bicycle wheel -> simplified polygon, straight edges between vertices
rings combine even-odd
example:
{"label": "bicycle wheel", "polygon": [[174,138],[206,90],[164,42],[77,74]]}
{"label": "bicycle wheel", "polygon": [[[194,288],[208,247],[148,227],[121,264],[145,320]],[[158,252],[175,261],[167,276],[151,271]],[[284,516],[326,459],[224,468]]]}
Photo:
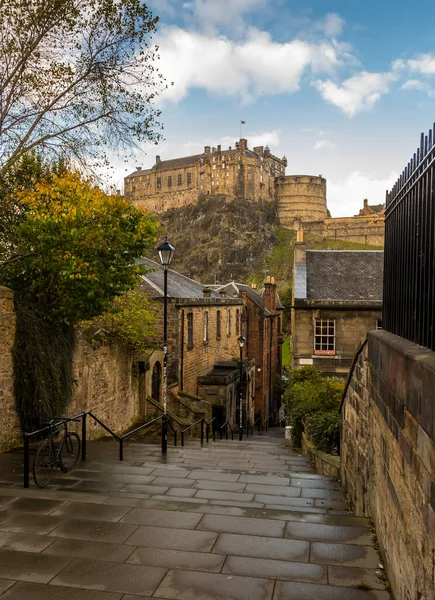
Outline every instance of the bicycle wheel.
{"label": "bicycle wheel", "polygon": [[53,467],[55,463],[52,448],[50,442],[47,441],[39,448],[35,457],[33,464],[33,475],[35,483],[39,488],[45,487],[48,483],[51,477]]}
{"label": "bicycle wheel", "polygon": [[73,432],[68,432],[62,442],[59,452],[59,460],[60,466],[63,471],[69,471],[74,467],[78,460],[80,452],[80,438],[77,433]]}

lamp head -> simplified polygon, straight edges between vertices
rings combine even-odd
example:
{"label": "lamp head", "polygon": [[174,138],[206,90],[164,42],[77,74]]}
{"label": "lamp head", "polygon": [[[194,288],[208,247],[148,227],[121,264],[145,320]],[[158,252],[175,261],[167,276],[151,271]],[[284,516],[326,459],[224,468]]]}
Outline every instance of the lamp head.
{"label": "lamp head", "polygon": [[175,252],[175,248],[168,241],[167,235],[165,238],[165,242],[160,245],[157,249],[162,266],[169,266],[172,260],[173,256]]}
{"label": "lamp head", "polygon": [[237,340],[240,348],[243,348],[244,344],[246,340],[244,336],[242,334]]}

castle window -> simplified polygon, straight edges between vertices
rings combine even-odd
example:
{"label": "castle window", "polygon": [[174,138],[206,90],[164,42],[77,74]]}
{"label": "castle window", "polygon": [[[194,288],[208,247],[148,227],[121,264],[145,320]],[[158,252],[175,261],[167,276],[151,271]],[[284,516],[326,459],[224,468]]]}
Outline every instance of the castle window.
{"label": "castle window", "polygon": [[182,175],[180,174],[178,174],[177,179],[177,185],[180,186],[182,185]]}
{"label": "castle window", "polygon": [[216,165],[213,165],[213,170],[217,169],[216,168]]}
{"label": "castle window", "polygon": [[187,316],[187,343],[188,347],[193,347],[193,313],[188,313]]}
{"label": "castle window", "polygon": [[172,187],[172,176],[168,176],[167,180],[167,184],[168,188]]}
{"label": "castle window", "polygon": [[162,186],[161,181],[161,177],[157,177],[156,183],[157,187],[157,189],[161,189]]}
{"label": "castle window", "polygon": [[221,338],[221,312],[219,309],[216,314],[216,340],[220,340]]}
{"label": "castle window", "polygon": [[227,310],[227,317],[226,330],[227,336],[228,338],[231,334],[231,311],[229,310]]}
{"label": "castle window", "polygon": [[225,163],[222,164],[222,169],[225,169]]}
{"label": "castle window", "polygon": [[192,175],[189,171],[187,174],[187,185],[190,185],[192,182]]}
{"label": "castle window", "polygon": [[238,336],[240,333],[240,312],[238,308],[236,311],[236,335]]}
{"label": "castle window", "polygon": [[205,312],[204,314],[203,329],[203,342],[206,343],[208,342],[209,338],[208,318],[208,312]]}
{"label": "castle window", "polygon": [[314,348],[314,354],[327,355],[335,355],[335,319],[323,319],[315,318],[315,325]]}

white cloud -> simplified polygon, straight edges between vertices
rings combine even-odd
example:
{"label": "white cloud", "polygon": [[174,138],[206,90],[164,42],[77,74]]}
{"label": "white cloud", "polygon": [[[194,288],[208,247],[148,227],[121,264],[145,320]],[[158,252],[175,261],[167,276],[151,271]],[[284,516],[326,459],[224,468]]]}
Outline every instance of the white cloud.
{"label": "white cloud", "polygon": [[319,21],[316,25],[316,29],[320,30],[324,33],[326,37],[337,37],[341,35],[345,22],[337,13],[328,13],[323,20]]}
{"label": "white cloud", "polygon": [[322,81],[318,80],[313,82],[314,87],[319,91],[325,100],[341,109],[347,116],[352,117],[360,111],[372,108],[382,95],[388,93],[391,83],[397,79],[396,75],[392,73],[372,73],[364,71],[351,77],[343,82],[340,86],[330,80],[326,81]]}
{"label": "white cloud", "polygon": [[321,140],[319,140],[315,142],[314,146],[314,150],[329,149],[335,148],[336,144],[332,142],[325,139]]}
{"label": "white cloud", "polygon": [[399,173],[392,173],[387,177],[383,179],[378,179],[362,172],[355,171],[351,173],[343,180],[328,180],[327,184],[328,188],[327,196],[328,200],[328,207],[333,217],[348,216],[358,214],[359,210],[363,207],[363,199],[367,198],[370,205],[383,204],[385,201],[385,192],[391,189],[398,178]]}
{"label": "white cloud", "polygon": [[435,55],[429,54],[423,54],[419,55],[417,59],[411,59],[404,62],[402,61],[404,67],[406,65],[410,70],[416,72],[427,75],[431,75],[435,74]]}
{"label": "white cloud", "polygon": [[236,42],[222,36],[208,37],[202,33],[184,30],[176,26],[163,29],[156,39],[161,59],[158,67],[168,81],[175,82],[161,97],[166,100],[179,101],[187,95],[190,89],[196,87],[205,88],[208,92],[225,96],[239,96],[245,103],[262,94],[292,93],[298,90],[302,76],[308,68],[317,73],[325,73],[332,75],[339,66],[347,61],[348,53],[342,47],[331,42],[308,42],[297,39],[284,43],[274,42],[269,34],[252,28],[243,41]]}
{"label": "white cloud", "polygon": [[256,10],[263,8],[267,5],[267,0],[193,0],[190,4],[193,18],[198,24],[201,30],[211,33],[224,29],[241,32],[246,28],[244,17],[248,14]]}
{"label": "white cloud", "polygon": [[400,90],[411,91],[418,91],[425,92],[430,98],[435,97],[435,90],[431,88],[431,87],[428,83],[418,80],[411,80],[407,80],[401,87]]}
{"label": "white cloud", "polygon": [[[248,140],[248,144],[249,148],[253,148],[255,146],[269,146],[276,149],[280,143],[280,135],[276,130],[260,132],[246,132],[242,130],[242,136]],[[235,147],[234,146],[236,140],[235,137],[226,136],[219,139],[218,143],[222,145],[223,149],[229,146]]]}

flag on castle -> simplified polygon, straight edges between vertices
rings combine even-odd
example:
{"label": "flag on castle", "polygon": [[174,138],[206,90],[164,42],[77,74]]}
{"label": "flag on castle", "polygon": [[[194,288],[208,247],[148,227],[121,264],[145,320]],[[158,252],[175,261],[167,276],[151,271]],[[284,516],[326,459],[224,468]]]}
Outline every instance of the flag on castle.
{"label": "flag on castle", "polygon": [[241,124],[246,124],[246,121],[242,120],[241,121],[240,120]]}

